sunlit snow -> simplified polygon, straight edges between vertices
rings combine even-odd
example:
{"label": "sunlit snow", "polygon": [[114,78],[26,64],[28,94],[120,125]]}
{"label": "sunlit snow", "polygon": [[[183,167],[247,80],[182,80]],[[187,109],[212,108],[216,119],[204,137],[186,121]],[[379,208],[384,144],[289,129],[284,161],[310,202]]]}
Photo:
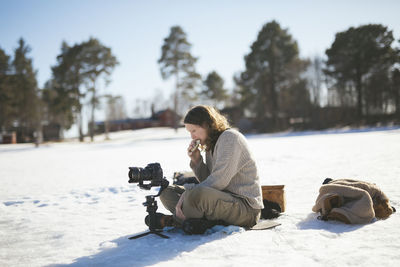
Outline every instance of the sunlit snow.
{"label": "sunlit snow", "polygon": [[[163,232],[171,239],[163,239],[153,234],[136,240],[128,240],[129,236],[148,230],[143,220],[147,213],[143,204],[146,195],[156,193],[156,189],[149,191],[141,190],[134,184],[128,184],[128,166],[145,167],[148,163],[159,162],[170,182],[174,171],[189,171],[186,149],[190,141],[189,135],[181,128],[177,133],[171,129],[158,128],[113,133],[110,141],[104,141],[104,136],[98,136],[94,143],[69,142],[45,144],[36,149],[30,144],[0,145],[0,266],[121,266],[347,266],[400,266],[400,218],[397,212],[387,220],[375,221],[367,225],[345,225],[340,223],[319,221],[311,209],[318,194],[318,190],[324,178],[354,178],[376,183],[390,198],[393,206],[400,208],[400,129],[382,131],[370,130],[365,132],[296,134],[284,135],[255,135],[247,136],[250,147],[258,166],[263,185],[284,184],[287,203],[286,212],[276,220],[282,224],[273,230],[247,231],[237,226],[215,227],[202,236],[189,236],[179,230],[169,229]],[[159,212],[166,212],[159,200]]]}

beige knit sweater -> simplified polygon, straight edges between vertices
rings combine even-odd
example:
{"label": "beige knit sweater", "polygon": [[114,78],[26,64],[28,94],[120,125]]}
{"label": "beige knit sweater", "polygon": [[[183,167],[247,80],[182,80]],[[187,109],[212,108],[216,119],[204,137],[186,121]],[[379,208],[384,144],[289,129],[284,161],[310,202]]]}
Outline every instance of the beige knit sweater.
{"label": "beige knit sweater", "polygon": [[201,183],[197,185],[191,184],[186,184],[185,189],[189,190],[196,186],[206,186],[230,193],[238,197],[244,198],[250,206],[256,209],[263,209],[262,193],[256,165],[252,155],[249,150],[245,137],[237,131],[232,129],[228,129],[221,134],[217,141],[213,152],[209,151],[206,152],[206,163],[203,162],[203,158],[197,165],[190,161],[190,166]]}

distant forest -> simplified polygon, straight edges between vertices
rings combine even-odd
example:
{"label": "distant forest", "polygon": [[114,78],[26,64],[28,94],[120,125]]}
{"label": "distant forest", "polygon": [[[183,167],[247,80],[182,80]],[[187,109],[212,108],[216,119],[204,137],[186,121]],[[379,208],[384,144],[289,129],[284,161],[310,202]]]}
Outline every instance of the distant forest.
{"label": "distant forest", "polygon": [[[179,127],[179,118],[188,107],[202,102],[215,106],[228,116],[232,124],[244,132],[271,132],[287,130],[319,130],[333,127],[400,124],[400,40],[395,40],[391,30],[381,24],[371,24],[353,27],[336,34],[333,42],[324,55],[301,59],[296,40],[274,20],[262,27],[251,46],[249,54],[244,55],[245,69],[233,75],[234,88],[226,88],[223,78],[215,71],[202,75],[196,71],[197,58],[190,53],[192,45],[181,26],[172,26],[161,48],[161,56],[158,61],[163,80],[173,79],[176,84],[170,107],[176,116],[171,127]],[[30,47],[21,37],[12,56],[8,55],[0,46],[0,137],[15,132],[17,142],[40,142],[51,139],[62,140],[64,130],[70,129],[74,124],[78,125],[80,141],[86,135],[93,137],[96,131],[95,111],[103,100],[108,122],[127,118],[123,108],[122,96],[98,94],[99,82],[108,82],[114,69],[119,63],[112,50],[95,37],[73,45],[63,42],[55,65],[51,67],[52,76],[41,89],[38,85],[35,70],[29,57]],[[86,104],[91,113],[88,133],[83,132],[82,109]]]}

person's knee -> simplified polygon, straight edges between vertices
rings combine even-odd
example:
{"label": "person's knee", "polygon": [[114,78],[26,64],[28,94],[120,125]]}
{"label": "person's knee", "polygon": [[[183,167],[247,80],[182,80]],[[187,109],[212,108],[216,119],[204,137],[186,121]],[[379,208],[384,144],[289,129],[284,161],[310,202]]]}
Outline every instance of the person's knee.
{"label": "person's knee", "polygon": [[209,193],[209,188],[202,186],[196,186],[191,190],[186,193],[185,200],[183,200],[191,205],[191,206],[196,205],[197,205],[202,202]]}
{"label": "person's knee", "polygon": [[171,196],[174,192],[174,190],[170,187],[168,187],[164,189],[159,197],[162,203],[166,203],[165,202],[170,200]]}

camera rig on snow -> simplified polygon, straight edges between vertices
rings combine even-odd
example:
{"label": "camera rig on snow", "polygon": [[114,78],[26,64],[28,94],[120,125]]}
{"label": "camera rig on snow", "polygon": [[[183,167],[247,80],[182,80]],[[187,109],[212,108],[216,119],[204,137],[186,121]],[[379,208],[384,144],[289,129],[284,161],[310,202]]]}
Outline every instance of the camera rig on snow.
{"label": "camera rig on snow", "polygon": [[[149,219],[148,226],[149,224],[149,231],[128,238],[131,239],[136,239],[145,236],[149,234],[155,234],[161,237],[166,238],[170,238],[162,233],[162,229],[157,229],[156,224],[156,212],[158,208],[157,204],[156,197],[160,196],[163,190],[168,187],[169,183],[163,176],[163,172],[161,167],[159,163],[150,163],[145,168],[133,167],[129,167],[129,171],[128,176],[130,178],[128,182],[131,183],[138,183],[138,186],[142,189],[149,190],[153,187],[160,187],[158,194],[154,195],[150,195],[146,196],[146,200],[143,204],[146,208],[148,214],[147,218]],[[147,181],[147,183],[144,182]]]}

